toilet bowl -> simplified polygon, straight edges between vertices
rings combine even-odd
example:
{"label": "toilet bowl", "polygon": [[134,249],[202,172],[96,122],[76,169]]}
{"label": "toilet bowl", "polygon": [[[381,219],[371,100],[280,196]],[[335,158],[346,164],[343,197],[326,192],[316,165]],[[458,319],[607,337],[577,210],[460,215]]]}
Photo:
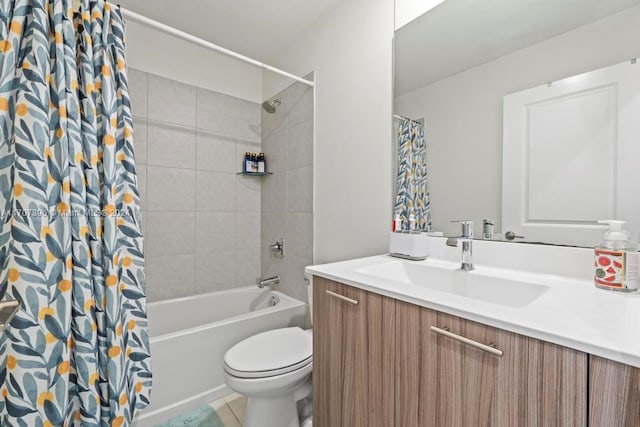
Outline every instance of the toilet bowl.
{"label": "toilet bowl", "polygon": [[229,388],[248,397],[247,407],[243,427],[300,427],[297,402],[311,394],[312,350],[312,336],[310,332],[297,327],[291,327],[267,331],[248,338],[233,346],[224,356],[224,374],[225,382]]}

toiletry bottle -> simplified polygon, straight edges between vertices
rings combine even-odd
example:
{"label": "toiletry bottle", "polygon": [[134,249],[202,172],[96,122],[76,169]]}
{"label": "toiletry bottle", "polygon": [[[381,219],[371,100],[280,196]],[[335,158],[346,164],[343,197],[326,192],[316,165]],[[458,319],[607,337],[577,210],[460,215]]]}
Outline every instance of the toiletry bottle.
{"label": "toiletry bottle", "polygon": [[251,156],[249,152],[245,152],[245,155],[243,163],[243,172],[247,173],[252,171],[251,160]]}
{"label": "toiletry bottle", "polygon": [[266,171],[266,164],[265,157],[264,153],[259,153],[258,158],[258,170],[256,170],[260,173],[265,173]]}
{"label": "toiletry bottle", "polygon": [[255,173],[259,170],[258,169],[257,154],[255,153],[251,153],[251,170],[254,174]]}
{"label": "toiletry bottle", "polygon": [[595,271],[594,278],[595,286],[603,289],[627,292],[638,291],[638,267],[640,254],[638,252],[640,245],[630,239],[629,235],[626,231],[622,230],[622,226],[626,221],[608,220],[602,220],[598,223],[609,224],[609,229],[605,235],[604,240],[597,245],[594,250],[594,265]]}
{"label": "toiletry bottle", "polygon": [[415,229],[416,222],[415,221],[415,216],[412,214],[410,214],[409,217],[408,222],[409,220],[409,232],[413,232]]}
{"label": "toiletry bottle", "polygon": [[397,232],[401,231],[401,219],[399,214],[395,214],[393,221],[392,230],[393,232]]}

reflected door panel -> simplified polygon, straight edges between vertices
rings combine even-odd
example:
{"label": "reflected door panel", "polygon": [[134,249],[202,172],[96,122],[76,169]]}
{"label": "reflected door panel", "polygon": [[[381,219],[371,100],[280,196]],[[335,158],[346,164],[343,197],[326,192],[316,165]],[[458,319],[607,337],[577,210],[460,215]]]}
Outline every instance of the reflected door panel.
{"label": "reflected door panel", "polygon": [[510,230],[525,236],[526,240],[592,246],[602,239],[604,228],[596,223],[600,219],[619,219],[631,221],[628,228],[636,240],[640,230],[636,220],[640,217],[640,198],[634,193],[633,184],[640,182],[640,170],[637,166],[640,158],[640,66],[627,62],[512,94],[504,96],[503,184],[503,230]]}

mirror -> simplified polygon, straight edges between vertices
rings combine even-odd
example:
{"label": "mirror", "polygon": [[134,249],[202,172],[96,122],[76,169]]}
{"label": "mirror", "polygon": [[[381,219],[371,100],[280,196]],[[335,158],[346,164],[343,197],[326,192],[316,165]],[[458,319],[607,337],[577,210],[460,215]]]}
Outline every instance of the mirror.
{"label": "mirror", "polygon": [[[512,212],[512,205],[503,203],[503,190],[513,179],[503,182],[503,139],[512,119],[505,120],[505,103],[511,95],[541,87],[559,88],[574,76],[625,62],[631,68],[630,59],[640,57],[640,0],[481,0],[446,0],[395,32],[394,97],[394,114],[424,121],[427,156],[427,176],[431,209],[432,229],[450,235],[459,235],[459,225],[449,222],[455,219],[474,219],[476,237],[482,236],[482,219],[493,219],[497,236],[512,231],[525,237],[516,241],[539,241],[558,244],[592,246],[602,238],[605,228],[595,223],[595,218],[572,220],[570,227],[585,227],[594,232],[593,237],[578,239],[565,233],[547,233],[538,238],[536,227],[504,229],[503,212]],[[628,228],[636,241],[640,236],[640,214],[619,213],[615,208],[601,210],[630,222]],[[627,191],[604,197],[621,205],[631,202]],[[545,173],[528,175],[531,184],[542,186],[536,177]],[[629,185],[638,181],[627,181],[622,176],[614,178]],[[594,203],[599,203],[601,195],[594,192]],[[570,191],[572,187],[565,183],[563,191]],[[640,62],[637,73],[640,79]]]}

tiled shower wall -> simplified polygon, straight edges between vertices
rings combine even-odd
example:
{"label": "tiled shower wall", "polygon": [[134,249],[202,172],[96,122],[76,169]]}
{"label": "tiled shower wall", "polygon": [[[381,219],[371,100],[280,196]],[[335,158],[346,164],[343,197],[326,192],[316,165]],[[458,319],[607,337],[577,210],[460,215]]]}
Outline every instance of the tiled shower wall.
{"label": "tiled shower wall", "polygon": [[[272,115],[262,110],[262,148],[268,161],[267,168],[273,175],[265,177],[262,186],[262,276],[266,277],[279,274],[281,278],[280,290],[303,301],[308,301],[304,281],[304,267],[312,264],[313,246],[313,89],[301,83],[295,83],[272,98],[280,98],[283,102]],[[268,247],[281,237],[285,238],[285,258],[278,258],[269,252]]]}
{"label": "tiled shower wall", "polygon": [[150,302],[252,284],[260,277],[261,199],[261,180],[255,177],[237,176],[245,151],[261,152],[260,105],[255,103],[170,80],[129,68],[129,84],[134,122],[136,158],[144,221],[147,294]]}

